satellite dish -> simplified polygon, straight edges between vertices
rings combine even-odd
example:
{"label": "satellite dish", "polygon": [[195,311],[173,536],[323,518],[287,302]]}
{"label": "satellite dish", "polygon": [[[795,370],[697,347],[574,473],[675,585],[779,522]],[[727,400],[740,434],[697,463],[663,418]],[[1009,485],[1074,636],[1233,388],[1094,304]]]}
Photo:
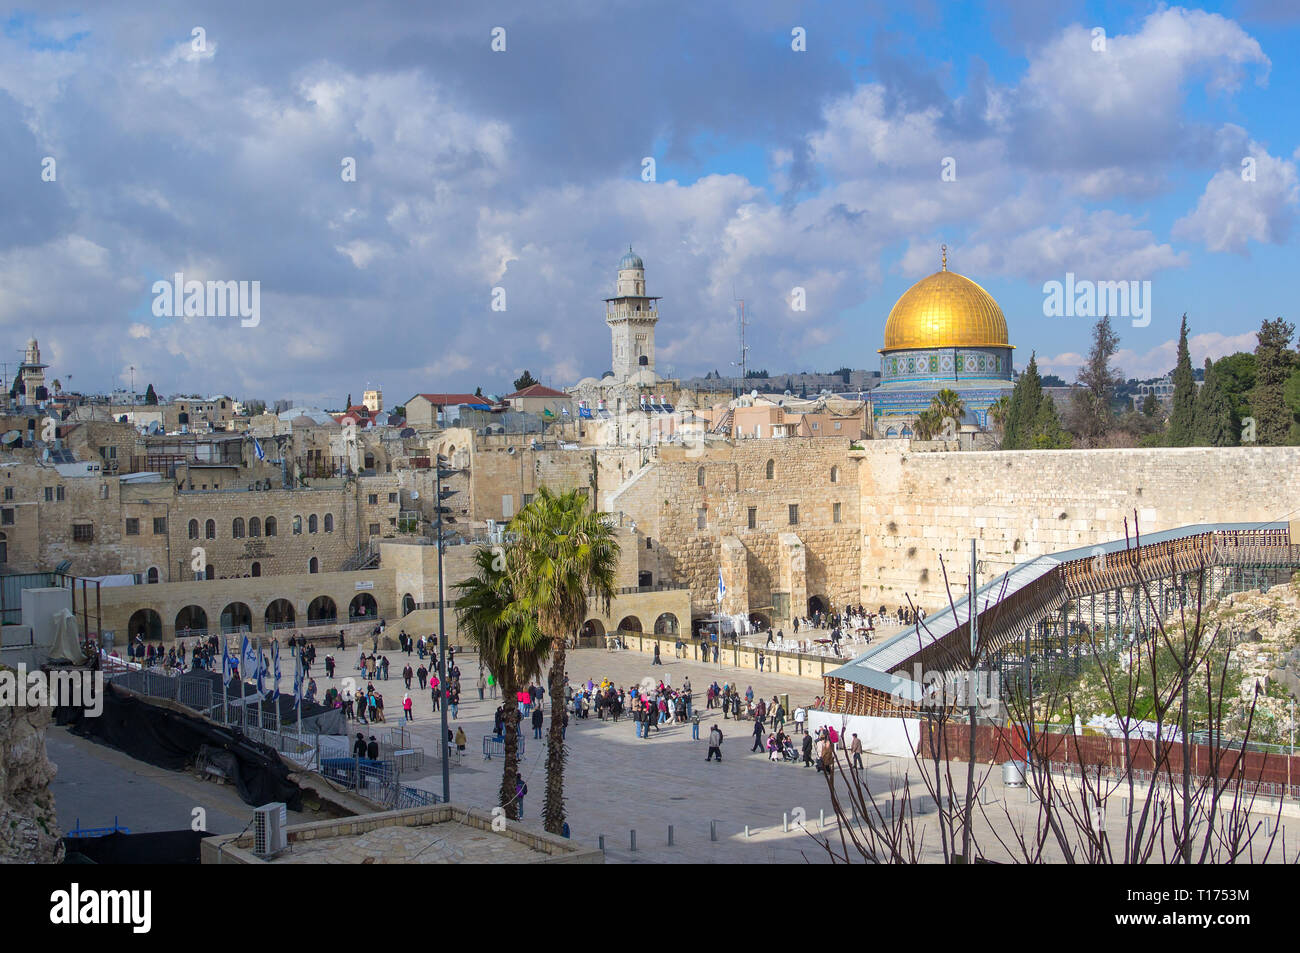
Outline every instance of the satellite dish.
{"label": "satellite dish", "polygon": [[752,389],[750,396],[752,399],[756,399],[758,396],[758,392],[755,388],[753,391]]}
{"label": "satellite dish", "polygon": [[784,391],[784,397],[788,398],[792,396],[793,396],[791,391],[787,389],[787,390]]}
{"label": "satellite dish", "polygon": [[412,500],[418,500],[420,497],[419,491],[413,490],[411,493]]}
{"label": "satellite dish", "polygon": [[21,432],[17,430],[9,430],[0,437],[0,443],[9,444],[17,442],[21,440],[22,436]]}

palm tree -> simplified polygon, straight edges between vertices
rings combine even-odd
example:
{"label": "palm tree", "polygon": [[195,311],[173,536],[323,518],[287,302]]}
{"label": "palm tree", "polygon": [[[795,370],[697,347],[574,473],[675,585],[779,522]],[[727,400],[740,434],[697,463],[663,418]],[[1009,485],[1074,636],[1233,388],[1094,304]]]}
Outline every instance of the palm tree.
{"label": "palm tree", "polygon": [[518,809],[515,794],[515,778],[518,768],[518,686],[540,679],[542,662],[550,648],[549,642],[537,629],[534,616],[515,599],[510,576],[491,549],[482,546],[474,555],[475,576],[454,585],[461,593],[455,604],[460,628],[477,646],[481,656],[502,691],[504,702],[504,753],[500,800],[508,819],[518,819]]}
{"label": "palm tree", "polygon": [[[948,388],[943,388],[932,399],[931,405],[938,413],[941,421],[948,418],[952,419],[954,423],[953,429],[954,433],[959,428],[966,409],[963,399],[956,391]],[[941,429],[946,429],[941,425]]]}
{"label": "palm tree", "polygon": [[931,440],[943,427],[943,417],[933,405],[929,408],[920,412],[917,416],[914,426],[917,439],[922,440]]}
{"label": "palm tree", "polygon": [[563,774],[565,758],[563,730],[566,645],[587,617],[589,596],[608,614],[613,595],[620,548],[606,515],[589,509],[587,499],[575,489],[558,495],[543,485],[532,501],[514,517],[507,528],[515,540],[506,563],[517,597],[535,616],[540,629],[550,640],[551,669],[549,683],[551,710],[548,744],[546,794],[544,808],[545,830],[561,834],[564,824]]}

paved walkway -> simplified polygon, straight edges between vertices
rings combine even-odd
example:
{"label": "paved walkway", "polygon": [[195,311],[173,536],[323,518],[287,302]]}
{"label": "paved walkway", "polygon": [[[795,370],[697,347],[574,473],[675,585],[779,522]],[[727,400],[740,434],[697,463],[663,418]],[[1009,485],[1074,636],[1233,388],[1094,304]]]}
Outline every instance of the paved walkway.
{"label": "paved walkway", "polygon": [[[722,862],[800,859],[801,850],[815,860],[816,844],[796,830],[782,836],[783,814],[803,814],[815,828],[820,810],[833,817],[824,781],[812,768],[768,762],[766,755],[752,754],[752,722],[726,719],[715,708],[701,723],[701,741],[692,741],[690,724],[666,725],[647,740],[636,738],[634,723],[572,718],[567,732],[566,807],[573,838],[593,847],[604,833],[609,860]],[[689,676],[695,698],[701,699],[710,681],[729,681],[738,675],[741,693],[752,684],[756,698],[789,692],[791,705],[807,704],[820,690],[817,681],[724,668],[666,656],[661,666],[651,665],[651,656],[635,652],[583,649],[569,652],[567,667],[572,683],[608,677],[625,688],[647,677],[667,677],[678,686]],[[463,689],[459,721],[469,739],[462,765],[451,767],[451,800],[486,809],[496,805],[502,762],[482,760],[482,736],[490,734],[498,699],[477,700],[477,660],[472,651],[458,654]],[[545,726],[541,742],[524,726],[525,755],[519,767],[530,789],[524,804],[524,824],[538,824],[545,791]],[[417,689],[411,691],[416,718],[410,725],[414,742],[433,756],[440,727],[428,692]],[[388,726],[400,724],[404,684],[398,673],[407,661],[405,654],[390,653],[390,679],[374,682],[388,709]],[[716,721],[724,732],[723,763],[705,763],[708,727]],[[316,677],[320,694],[354,672],[358,650],[350,646],[343,654],[337,680]],[[426,763],[432,773],[408,782],[413,786],[441,793],[440,764],[431,756]],[[710,842],[710,822],[717,820],[717,842]],[[637,829],[637,852],[630,851],[631,829]],[[667,847],[668,825],[673,825],[675,847]],[[322,669],[323,653],[319,653],[315,669]],[[418,656],[411,655],[412,668],[419,668]],[[372,731],[358,723],[352,730]],[[549,699],[545,707],[549,726]]]}

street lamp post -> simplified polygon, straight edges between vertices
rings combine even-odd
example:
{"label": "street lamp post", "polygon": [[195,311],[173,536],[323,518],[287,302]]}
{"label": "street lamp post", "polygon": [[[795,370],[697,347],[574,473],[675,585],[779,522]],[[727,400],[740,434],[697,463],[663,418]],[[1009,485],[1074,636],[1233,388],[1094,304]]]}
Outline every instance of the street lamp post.
{"label": "street lamp post", "polygon": [[443,507],[444,492],[442,486],[446,457],[439,454],[435,461],[436,517],[435,524],[438,570],[439,618],[439,706],[441,717],[441,732],[439,741],[441,748],[443,803],[450,803],[449,755],[447,737],[448,732],[446,647],[447,633],[445,622],[443,554]]}

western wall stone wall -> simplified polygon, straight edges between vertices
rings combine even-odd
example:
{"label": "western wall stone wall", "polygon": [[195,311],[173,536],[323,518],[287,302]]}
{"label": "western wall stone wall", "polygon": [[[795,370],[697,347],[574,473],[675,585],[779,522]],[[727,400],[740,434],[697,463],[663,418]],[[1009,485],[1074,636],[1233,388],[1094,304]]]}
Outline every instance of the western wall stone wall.
{"label": "western wall stone wall", "polygon": [[[638,535],[649,539],[648,552],[656,552],[654,582],[688,582],[695,616],[708,614],[716,606],[718,574],[724,538],[733,537],[745,548],[746,570],[726,580],[728,604],[733,600],[776,621],[781,617],[772,611],[774,592],[805,591],[837,605],[857,596],[859,567],[857,463],[848,456],[849,441],[824,438],[753,439],[697,453],[661,446],[656,463],[604,497],[602,506],[625,523],[635,522]],[[782,546],[782,534],[795,534],[803,550],[803,588],[789,585],[790,548]],[[797,523],[791,524],[791,506],[798,506]],[[791,607],[801,615],[806,609],[806,603]],[[767,461],[772,461],[772,478],[767,477]],[[754,510],[754,528],[750,529],[750,510]]]}
{"label": "western wall stone wall", "polygon": [[861,498],[861,602],[896,607],[908,592],[930,611],[947,604],[938,557],[947,563],[955,594],[965,592],[964,576],[969,564],[969,538],[975,536],[982,582],[1035,556],[1124,538],[1126,518],[1131,534],[1135,517],[1142,534],[1194,524],[1220,522],[1262,522],[1294,518],[1300,508],[1300,447],[1181,448],[1093,450],[917,453],[902,441],[879,441],[850,454],[858,460]]}

